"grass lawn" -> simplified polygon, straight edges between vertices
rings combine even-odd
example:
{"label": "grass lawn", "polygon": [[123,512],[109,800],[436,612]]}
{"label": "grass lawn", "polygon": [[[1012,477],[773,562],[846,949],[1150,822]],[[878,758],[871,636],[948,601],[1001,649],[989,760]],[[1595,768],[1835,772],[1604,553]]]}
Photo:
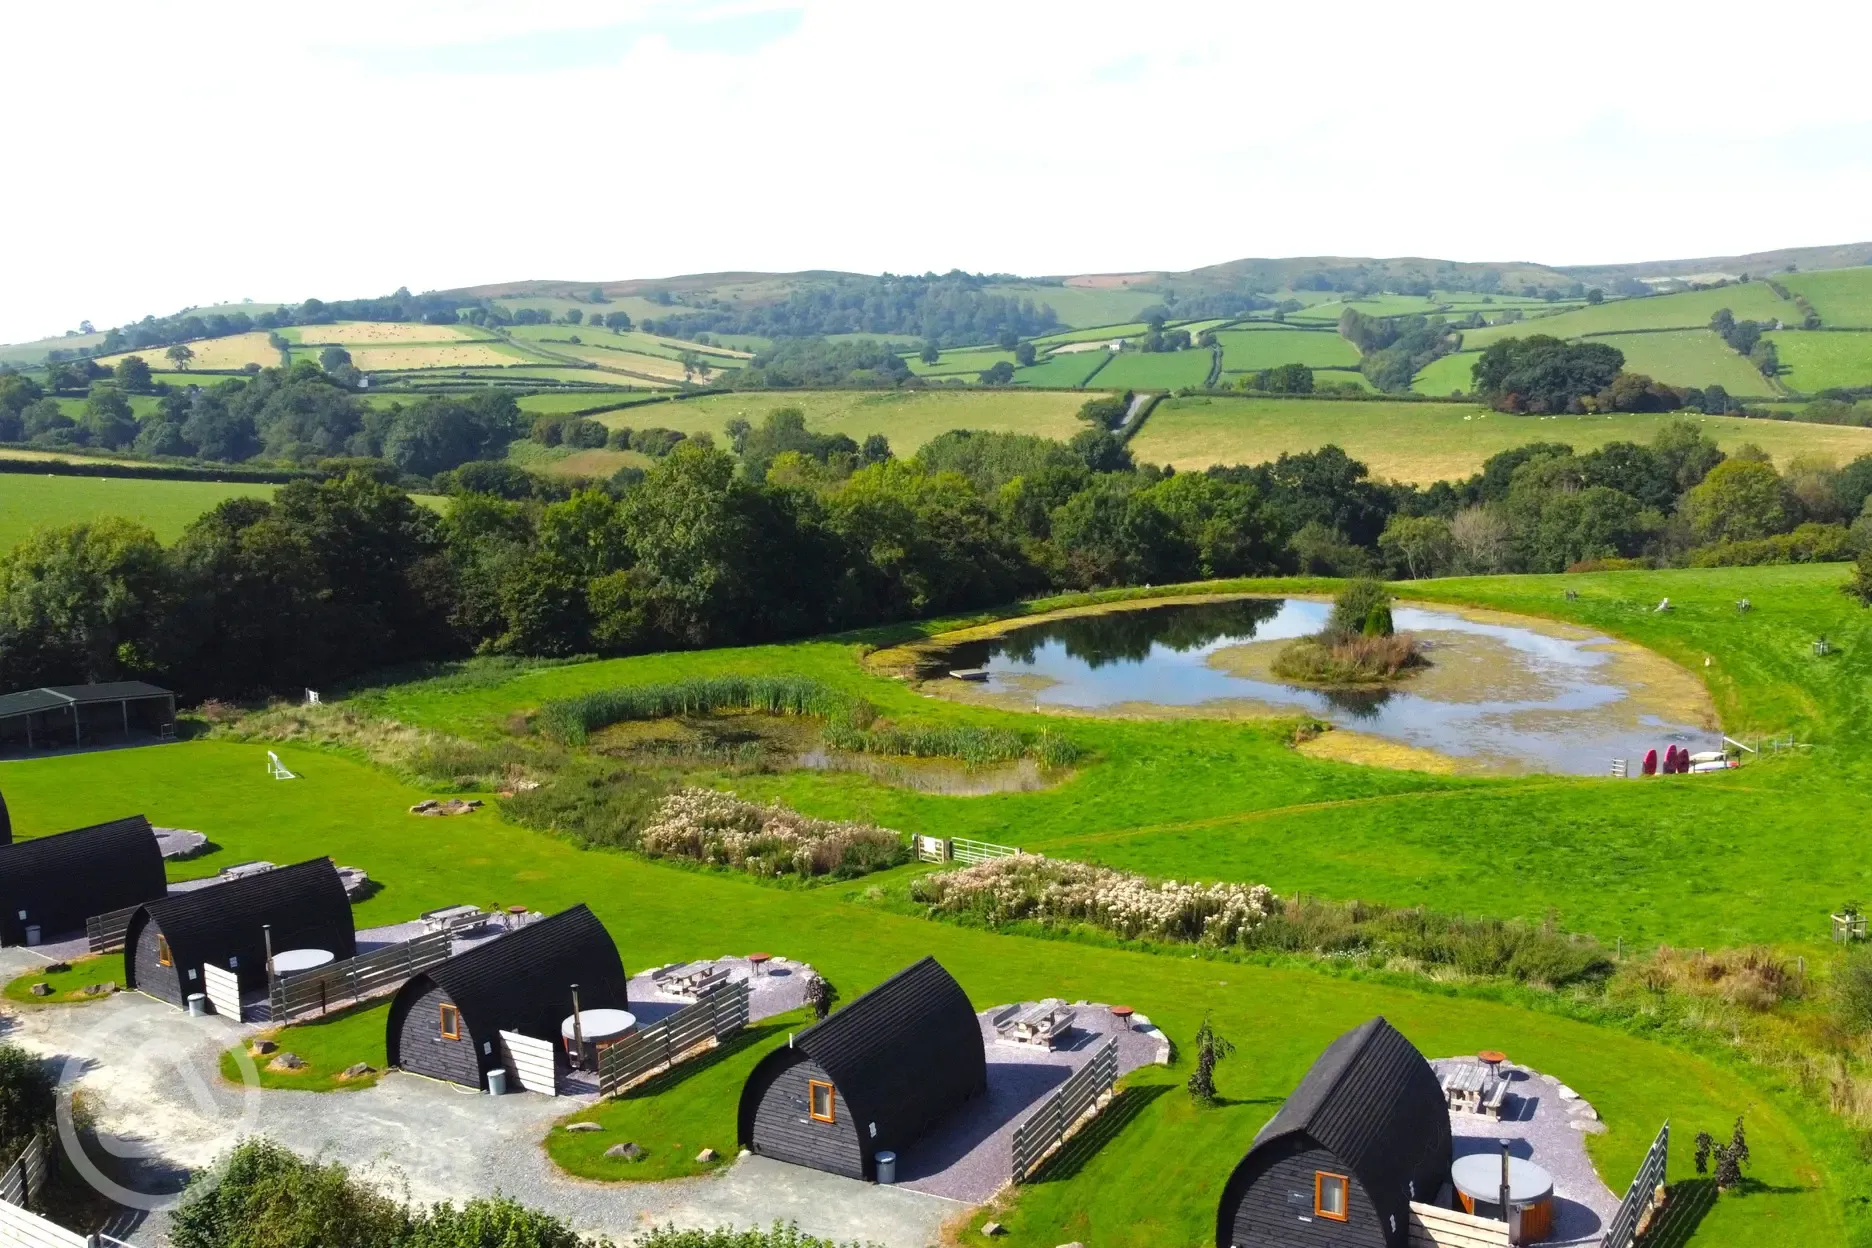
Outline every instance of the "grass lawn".
{"label": "grass lawn", "polygon": [[931,438],[953,429],[977,429],[1031,434],[1066,441],[1083,427],[1076,415],[1085,395],[996,389],[983,391],[937,389],[921,391],[823,391],[767,392],[715,395],[606,413],[596,418],[611,427],[668,427],[688,433],[707,432],[726,445],[725,424],[738,417],[759,425],[772,410],[789,406],[804,409],[809,429],[826,433],[843,432],[861,444],[873,432],[886,435],[895,454],[906,457]]}
{"label": "grass lawn", "polygon": [[1417,373],[1413,379],[1411,388],[1415,393],[1440,396],[1469,392],[1474,384],[1471,370],[1479,357],[1479,352],[1464,351],[1443,356],[1433,361]]}
{"label": "grass lawn", "polygon": [[[1829,1165],[1839,1143],[1783,1096],[1719,1063],[1633,1035],[1506,1003],[1306,969],[1251,966],[973,930],[891,912],[866,900],[872,881],[810,889],[779,888],[737,877],[664,867],[621,854],[587,851],[486,815],[416,826],[405,807],[425,795],[343,755],[282,746],[279,754],[302,780],[268,781],[261,745],[209,741],[0,765],[0,776],[19,827],[30,833],[100,818],[133,806],[165,824],[203,829],[225,849],[185,866],[194,875],[246,857],[290,862],[316,850],[362,867],[385,886],[355,909],[359,925],[387,922],[450,903],[525,904],[549,912],[586,900],[616,937],[629,967],[734,950],[766,948],[810,961],[833,980],[846,1000],[923,954],[935,954],[956,974],[978,1008],[1046,995],[1131,1002],[1185,1046],[1205,1013],[1242,1047],[1219,1072],[1225,1106],[1198,1114],[1179,1090],[1141,1094],[1121,1134],[1093,1158],[1023,1192],[1007,1221],[1010,1244],[1048,1248],[1073,1235],[1123,1247],[1202,1242],[1221,1183],[1276,1104],[1332,1036],[1381,1012],[1432,1056],[1495,1047],[1560,1077],[1592,1099],[1611,1129],[1588,1145],[1610,1183],[1622,1188],[1661,1120],[1669,1116],[1681,1130],[1720,1129],[1746,1108],[1760,1191],[1716,1206],[1695,1241],[1829,1248],[1848,1242],[1842,1205],[1857,1198],[1861,1176]],[[707,1108],[657,1107],[664,1124],[724,1112],[713,1099]],[[1140,1086],[1181,1082],[1187,1071],[1174,1068],[1137,1077]],[[1693,891],[1695,871],[1679,863],[1671,876]],[[1159,787],[1192,789],[1196,782],[1165,773]]]}
{"label": "grass lawn", "polygon": [[1127,351],[1116,356],[1097,375],[1095,381],[1100,388],[1157,390],[1202,385],[1213,367],[1213,354],[1209,349],[1192,348],[1181,351],[1149,353]]}
{"label": "grass lawn", "polygon": [[[89,985],[114,982],[121,989],[125,981],[124,957],[120,952],[80,958],[70,962],[70,969],[58,972],[37,970],[16,978],[5,986],[4,995],[11,1002],[31,1006],[92,1002],[106,998],[81,995],[80,990]],[[54,991],[50,997],[35,997],[29,990],[35,983],[50,984]]]}
{"label": "grass lawn", "polygon": [[1357,348],[1334,332],[1276,328],[1221,331],[1216,338],[1223,348],[1224,370],[1231,372],[1253,371],[1290,363],[1299,363],[1314,367],[1357,367],[1361,359]]}
{"label": "grass lawn", "polygon": [[1845,388],[1872,385],[1872,332],[1779,331],[1766,335],[1774,344],[1785,371],[1784,379],[1791,388],[1809,394],[1836,387]]}
{"label": "grass lawn", "polygon": [[[1473,404],[1194,396],[1163,401],[1129,445],[1137,458],[1186,470],[1221,464],[1250,464],[1275,459],[1278,455],[1336,444],[1369,466],[1373,476],[1421,483],[1468,477],[1496,452],[1538,441],[1559,441],[1584,452],[1613,441],[1649,442],[1660,423],[1674,417],[1656,414],[1539,417],[1504,415]],[[1781,462],[1805,450],[1830,454],[1843,463],[1872,450],[1872,430],[1794,422],[1687,415],[1728,450],[1752,441]]]}
{"label": "grass lawn", "polygon": [[[1804,295],[1814,307],[1825,326],[1872,328],[1872,266],[1779,275],[1775,278],[1795,293]],[[1799,315],[1782,319],[1799,324]]]}
{"label": "grass lawn", "polygon": [[[727,1042],[615,1098],[567,1116],[547,1137],[545,1149],[559,1167],[580,1178],[603,1181],[664,1179],[706,1173],[726,1165],[737,1153],[737,1113],[740,1090],[754,1067],[767,1053],[787,1043],[788,1035],[811,1025],[811,1011],[801,1009],[755,1022]],[[645,1156],[633,1162],[604,1155],[607,1148],[628,1140],[645,1149]],[[565,1132],[562,1126],[574,1122],[599,1122],[605,1129],[600,1132]],[[695,1160],[704,1148],[714,1148],[721,1158],[713,1163]]]}
{"label": "grass lawn", "polygon": [[278,487],[268,484],[136,479],[120,477],[37,476],[7,474],[0,477],[0,550],[10,549],[36,527],[69,525],[108,516],[123,516],[149,527],[165,544],[177,538],[190,522],[222,501],[236,497],[271,497]]}
{"label": "grass lawn", "polygon": [[1727,307],[1738,320],[1799,322],[1800,314],[1792,302],[1780,299],[1763,281],[1718,288],[1610,301],[1548,316],[1535,316],[1530,308],[1524,321],[1464,332],[1464,348],[1479,349],[1498,339],[1539,333],[1564,338],[1629,330],[1706,329],[1713,313]]}
{"label": "grass lawn", "polygon": [[[309,1091],[354,1091],[375,1084],[386,1066],[386,1022],[389,1010],[388,1000],[356,1006],[321,1021],[261,1033],[261,1037],[275,1041],[281,1053],[290,1052],[305,1060],[308,1066],[298,1071],[274,1071],[266,1068],[276,1054],[253,1057],[261,1087]],[[244,1080],[234,1049],[220,1055],[221,1076],[236,1084]],[[338,1079],[339,1073],[360,1061],[372,1067],[373,1073],[349,1080]]]}

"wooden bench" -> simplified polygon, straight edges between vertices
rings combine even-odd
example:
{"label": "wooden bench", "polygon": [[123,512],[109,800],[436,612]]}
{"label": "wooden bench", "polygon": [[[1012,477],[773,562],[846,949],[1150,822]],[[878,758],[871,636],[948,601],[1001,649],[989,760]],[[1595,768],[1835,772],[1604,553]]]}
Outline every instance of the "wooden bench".
{"label": "wooden bench", "polygon": [[1497,1078],[1489,1092],[1480,1102],[1480,1112],[1491,1118],[1500,1120],[1507,1090],[1507,1081]]}

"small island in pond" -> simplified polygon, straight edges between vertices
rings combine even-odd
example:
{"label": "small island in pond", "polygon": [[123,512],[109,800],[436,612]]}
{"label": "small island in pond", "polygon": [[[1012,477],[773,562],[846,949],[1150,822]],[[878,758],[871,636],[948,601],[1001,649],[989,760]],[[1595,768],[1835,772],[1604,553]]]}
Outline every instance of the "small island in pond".
{"label": "small island in pond", "polygon": [[1396,681],[1429,664],[1414,636],[1395,632],[1388,593],[1379,581],[1359,579],[1339,592],[1325,628],[1320,633],[1291,641],[1275,656],[1270,669],[1273,675],[1290,682],[1327,686],[1366,685]]}

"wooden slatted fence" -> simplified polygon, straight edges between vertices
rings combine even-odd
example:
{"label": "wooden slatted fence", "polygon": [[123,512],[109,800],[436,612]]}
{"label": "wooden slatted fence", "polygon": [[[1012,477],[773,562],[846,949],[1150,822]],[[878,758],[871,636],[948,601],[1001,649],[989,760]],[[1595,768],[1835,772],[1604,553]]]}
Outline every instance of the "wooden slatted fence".
{"label": "wooden slatted fence", "polygon": [[129,922],[139,906],[131,906],[87,918],[86,922],[87,940],[89,952],[94,954],[113,951],[123,946]]}
{"label": "wooden slatted fence", "polygon": [[446,931],[421,935],[409,941],[303,973],[274,978],[269,989],[269,1019],[274,1024],[286,1024],[300,1017],[324,1012],[335,1004],[359,1001],[394,989],[416,974],[449,958],[453,937]]}
{"label": "wooden slatted fence", "polygon": [[71,1231],[18,1205],[0,1201],[0,1248],[89,1248],[90,1241],[84,1236]]}
{"label": "wooden slatted fence", "polygon": [[955,838],[950,841],[951,857],[956,861],[968,864],[974,864],[993,859],[1015,856],[1021,852],[1018,848],[962,838]]}
{"label": "wooden slatted fence", "polygon": [[1012,1148],[1014,1181],[1023,1182],[1086,1121],[1093,1117],[1106,1102],[1117,1077],[1117,1040],[1110,1037],[1086,1066],[1075,1072],[1042,1107],[1016,1128]]}
{"label": "wooden slatted fence", "polygon": [[47,1174],[47,1149],[43,1137],[36,1135],[29,1140],[13,1163],[0,1173],[0,1202],[23,1207],[29,1204],[42,1189]]}
{"label": "wooden slatted fence", "polygon": [[1407,1242],[1410,1248],[1508,1248],[1510,1241],[1510,1228],[1508,1223],[1411,1201],[1408,1213],[1409,1224]]}
{"label": "wooden slatted fence", "polygon": [[231,971],[205,964],[202,969],[204,992],[214,1011],[238,1023],[243,1019],[242,1001],[238,975]]}
{"label": "wooden slatted fence", "polygon": [[551,1096],[557,1095],[556,1045],[553,1042],[503,1030],[499,1032],[503,1054],[508,1065],[512,1067],[523,1089]]}
{"label": "wooden slatted fence", "polygon": [[1649,1148],[1618,1210],[1608,1224],[1608,1228],[1601,1241],[1602,1248],[1631,1248],[1648,1225],[1655,1208],[1657,1191],[1666,1181],[1669,1141],[1669,1124],[1667,1119]]}
{"label": "wooden slatted fence", "polygon": [[600,1095],[614,1096],[671,1067],[747,1025],[749,1018],[750,982],[730,981],[651,1027],[645,1028],[603,1048],[597,1057]]}

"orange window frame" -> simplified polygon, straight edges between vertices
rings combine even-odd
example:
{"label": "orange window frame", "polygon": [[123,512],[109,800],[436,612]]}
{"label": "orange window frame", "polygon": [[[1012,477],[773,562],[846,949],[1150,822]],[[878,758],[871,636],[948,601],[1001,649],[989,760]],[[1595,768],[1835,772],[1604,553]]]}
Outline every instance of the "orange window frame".
{"label": "orange window frame", "polygon": [[441,1004],[439,1011],[439,1021],[441,1038],[449,1040],[460,1040],[460,1033],[459,1008],[451,1004]]}
{"label": "orange window frame", "polygon": [[[1315,1180],[1315,1212],[1317,1216],[1340,1222],[1349,1221],[1349,1176],[1322,1171],[1316,1171]],[[1325,1205],[1323,1198],[1327,1182],[1336,1182],[1338,1186],[1340,1208],[1338,1212],[1330,1211]]]}
{"label": "orange window frame", "polygon": [[[809,1080],[809,1117],[814,1121],[832,1123],[836,1120],[834,1085],[826,1081]],[[819,1099],[823,1090],[826,1111],[823,1115],[819,1111]]]}
{"label": "orange window frame", "polygon": [[156,946],[158,965],[164,967],[173,967],[173,957],[168,943],[165,936],[159,933],[156,938]]}

